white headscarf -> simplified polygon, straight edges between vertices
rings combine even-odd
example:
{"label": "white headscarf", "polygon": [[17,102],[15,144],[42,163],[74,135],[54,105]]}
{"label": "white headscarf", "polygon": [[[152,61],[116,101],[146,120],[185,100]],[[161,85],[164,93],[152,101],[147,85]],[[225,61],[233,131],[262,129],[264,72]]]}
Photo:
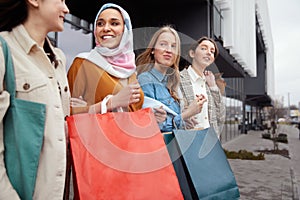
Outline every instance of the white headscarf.
{"label": "white headscarf", "polygon": [[110,49],[106,47],[102,47],[101,45],[96,43],[96,47],[88,53],[82,53],[76,56],[77,57],[84,58],[92,62],[110,74],[116,77],[121,78],[127,78],[133,74],[136,70],[135,59],[135,55],[133,49],[133,35],[131,21],[129,16],[127,12],[121,7],[115,4],[111,3],[107,3],[102,6],[96,16],[94,24],[94,34],[95,36],[96,23],[99,16],[105,9],[110,8],[117,8],[121,13],[123,17],[125,24],[124,31],[119,46],[113,49]]}

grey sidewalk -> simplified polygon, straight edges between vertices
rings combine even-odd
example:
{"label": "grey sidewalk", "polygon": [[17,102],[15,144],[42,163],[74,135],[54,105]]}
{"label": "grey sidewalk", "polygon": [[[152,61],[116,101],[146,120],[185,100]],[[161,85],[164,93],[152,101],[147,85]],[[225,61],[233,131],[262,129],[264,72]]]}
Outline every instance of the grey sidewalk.
{"label": "grey sidewalk", "polygon": [[[265,154],[265,160],[249,160],[229,159],[230,164],[235,175],[241,194],[241,200],[299,200],[300,172],[300,142],[297,129],[291,126],[280,125],[278,128],[278,133],[286,133],[288,136],[288,144],[279,143],[279,149],[285,149],[289,150],[290,159],[280,155],[274,154]],[[259,154],[255,150],[273,149],[273,142],[267,139],[263,139],[261,135],[264,131],[248,131],[248,134],[243,134],[232,140],[223,144],[224,149],[232,151],[236,151],[244,149],[252,152],[255,154]]]}

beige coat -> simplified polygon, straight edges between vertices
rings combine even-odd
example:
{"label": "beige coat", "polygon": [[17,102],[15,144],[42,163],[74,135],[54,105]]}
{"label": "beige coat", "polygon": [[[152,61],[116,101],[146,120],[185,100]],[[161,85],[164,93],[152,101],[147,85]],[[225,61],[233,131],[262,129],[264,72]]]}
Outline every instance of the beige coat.
{"label": "beige coat", "polygon": [[[33,199],[46,200],[63,199],[66,169],[66,141],[65,116],[69,114],[69,102],[70,96],[68,84],[66,76],[65,65],[65,55],[58,49],[52,48],[59,63],[56,70],[49,60],[42,48],[38,47],[37,43],[31,39],[24,27],[21,25],[15,28],[10,32],[1,32],[0,34],[7,42],[10,48],[15,69],[17,97],[18,98],[46,104],[46,121],[43,144],[39,162],[35,189]],[[3,159],[4,152],[3,137],[3,120],[9,101],[9,96],[3,87],[3,81],[5,69],[2,50],[0,47],[0,192],[0,200],[10,199],[9,200],[19,199],[14,189],[13,189],[7,176]],[[24,87],[25,83],[27,87]]]}

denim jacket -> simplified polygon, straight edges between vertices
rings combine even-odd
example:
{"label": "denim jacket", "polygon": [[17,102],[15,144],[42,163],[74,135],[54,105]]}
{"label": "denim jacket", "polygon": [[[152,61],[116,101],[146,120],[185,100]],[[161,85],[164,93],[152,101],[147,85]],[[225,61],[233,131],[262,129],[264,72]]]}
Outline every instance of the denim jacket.
{"label": "denim jacket", "polygon": [[177,116],[167,113],[167,117],[165,121],[163,123],[159,123],[159,125],[161,132],[169,132],[173,130],[175,128],[182,128],[183,126],[183,121],[181,116],[181,112],[180,105],[171,95],[168,90],[166,86],[167,84],[167,79],[168,77],[162,74],[157,70],[153,68],[150,71],[144,72],[139,75],[138,74],[138,78],[139,84],[140,84],[145,96],[155,99],[161,102],[167,106],[178,114]]}

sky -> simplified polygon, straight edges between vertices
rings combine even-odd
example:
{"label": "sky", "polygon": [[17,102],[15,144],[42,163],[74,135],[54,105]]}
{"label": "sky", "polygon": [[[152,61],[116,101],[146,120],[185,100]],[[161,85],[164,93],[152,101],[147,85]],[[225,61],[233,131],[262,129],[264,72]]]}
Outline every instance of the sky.
{"label": "sky", "polygon": [[275,94],[277,98],[283,97],[284,106],[293,105],[299,106],[300,98],[300,11],[300,0],[289,0],[285,1],[279,0],[267,0],[269,9],[269,14],[271,26],[273,40],[274,50],[274,56],[275,80],[274,78],[275,86]]}

